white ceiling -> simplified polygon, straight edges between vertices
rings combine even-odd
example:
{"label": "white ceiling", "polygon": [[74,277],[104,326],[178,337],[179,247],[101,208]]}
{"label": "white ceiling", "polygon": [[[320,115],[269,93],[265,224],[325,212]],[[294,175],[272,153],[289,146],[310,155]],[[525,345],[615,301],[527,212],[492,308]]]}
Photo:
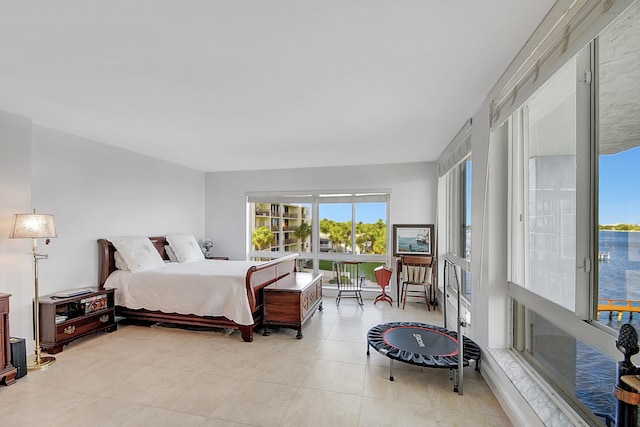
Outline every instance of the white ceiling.
{"label": "white ceiling", "polygon": [[39,0],[0,0],[0,110],[32,118],[35,123],[204,171],[220,171],[435,161],[454,135],[478,109],[497,80],[552,5],[554,1],[472,0],[445,1],[423,0]]}

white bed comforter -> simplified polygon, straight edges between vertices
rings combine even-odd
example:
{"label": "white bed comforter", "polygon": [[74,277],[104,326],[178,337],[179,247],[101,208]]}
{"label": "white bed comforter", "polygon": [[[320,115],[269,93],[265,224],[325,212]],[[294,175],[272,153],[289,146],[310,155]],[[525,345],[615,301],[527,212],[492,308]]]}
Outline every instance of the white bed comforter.
{"label": "white bed comforter", "polygon": [[261,262],[246,261],[206,260],[192,263],[169,263],[161,268],[134,273],[127,271],[118,270],[109,275],[104,288],[116,288],[116,304],[133,309],[145,309],[169,313],[192,314],[203,316],[224,316],[241,325],[250,325],[254,322],[247,297],[245,281],[247,270],[252,266]]}

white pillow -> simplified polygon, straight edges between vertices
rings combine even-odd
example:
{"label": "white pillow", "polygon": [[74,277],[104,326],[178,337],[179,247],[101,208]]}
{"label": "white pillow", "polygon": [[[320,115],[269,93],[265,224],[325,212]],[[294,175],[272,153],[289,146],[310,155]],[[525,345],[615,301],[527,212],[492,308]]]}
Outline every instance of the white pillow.
{"label": "white pillow", "polygon": [[168,234],[166,239],[174,253],[178,262],[183,263],[201,261],[205,259],[202,251],[194,236],[190,234]]}
{"label": "white pillow", "polygon": [[173,250],[170,245],[164,245],[165,251],[170,262],[178,262],[177,258]]}
{"label": "white pillow", "polygon": [[123,270],[127,271],[130,270],[128,265],[124,259],[123,258],[119,251],[115,251],[114,256],[116,269]]}
{"label": "white pillow", "polygon": [[114,246],[119,253],[126,264],[132,272],[136,272],[165,266],[165,263],[148,237],[119,237],[108,239]]}

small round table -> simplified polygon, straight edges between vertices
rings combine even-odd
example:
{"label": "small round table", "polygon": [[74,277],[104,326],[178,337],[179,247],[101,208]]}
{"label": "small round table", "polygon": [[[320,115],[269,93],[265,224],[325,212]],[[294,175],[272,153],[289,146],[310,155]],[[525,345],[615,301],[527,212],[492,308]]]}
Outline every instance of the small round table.
{"label": "small round table", "polygon": [[382,294],[376,297],[374,301],[374,305],[380,301],[387,301],[392,306],[392,301],[391,297],[386,294],[385,290],[389,283],[393,270],[387,267],[383,266],[378,266],[374,271],[376,278],[377,283],[381,288]]}
{"label": "small round table", "polygon": [[[391,322],[372,327],[367,333],[367,355],[370,355],[370,345],[379,352],[390,359],[390,381],[394,381],[393,372],[393,364],[394,360],[419,366],[431,368],[442,368],[454,370],[453,380],[454,384],[453,391],[458,393],[459,381],[458,341],[456,332],[437,326],[414,322]],[[471,339],[463,336],[463,366],[469,366],[469,360],[475,360],[475,369],[479,371],[481,350]]]}

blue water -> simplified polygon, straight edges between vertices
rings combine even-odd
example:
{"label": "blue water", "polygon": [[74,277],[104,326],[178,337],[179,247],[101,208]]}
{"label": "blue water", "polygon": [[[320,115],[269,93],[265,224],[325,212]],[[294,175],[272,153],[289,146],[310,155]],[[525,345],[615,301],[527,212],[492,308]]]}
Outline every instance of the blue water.
{"label": "blue water", "polygon": [[430,253],[429,243],[418,243],[415,237],[397,237],[398,245],[398,252],[419,252]]}
{"label": "blue water", "polygon": [[[630,300],[636,299],[640,301],[640,232],[627,232],[599,231],[599,251],[604,254],[608,254],[610,258],[598,262],[599,292],[599,298],[608,298]],[[585,344],[577,341],[576,393],[577,397],[590,408],[593,412],[610,421],[615,420],[616,400],[613,395],[613,390],[616,380],[616,362],[623,359],[622,353],[618,360],[613,361]],[[640,313],[632,317],[628,312],[623,315],[622,321],[618,321],[617,315],[614,311],[612,318],[606,313],[601,314],[600,322],[617,330],[625,323],[630,323],[640,332]]]}

